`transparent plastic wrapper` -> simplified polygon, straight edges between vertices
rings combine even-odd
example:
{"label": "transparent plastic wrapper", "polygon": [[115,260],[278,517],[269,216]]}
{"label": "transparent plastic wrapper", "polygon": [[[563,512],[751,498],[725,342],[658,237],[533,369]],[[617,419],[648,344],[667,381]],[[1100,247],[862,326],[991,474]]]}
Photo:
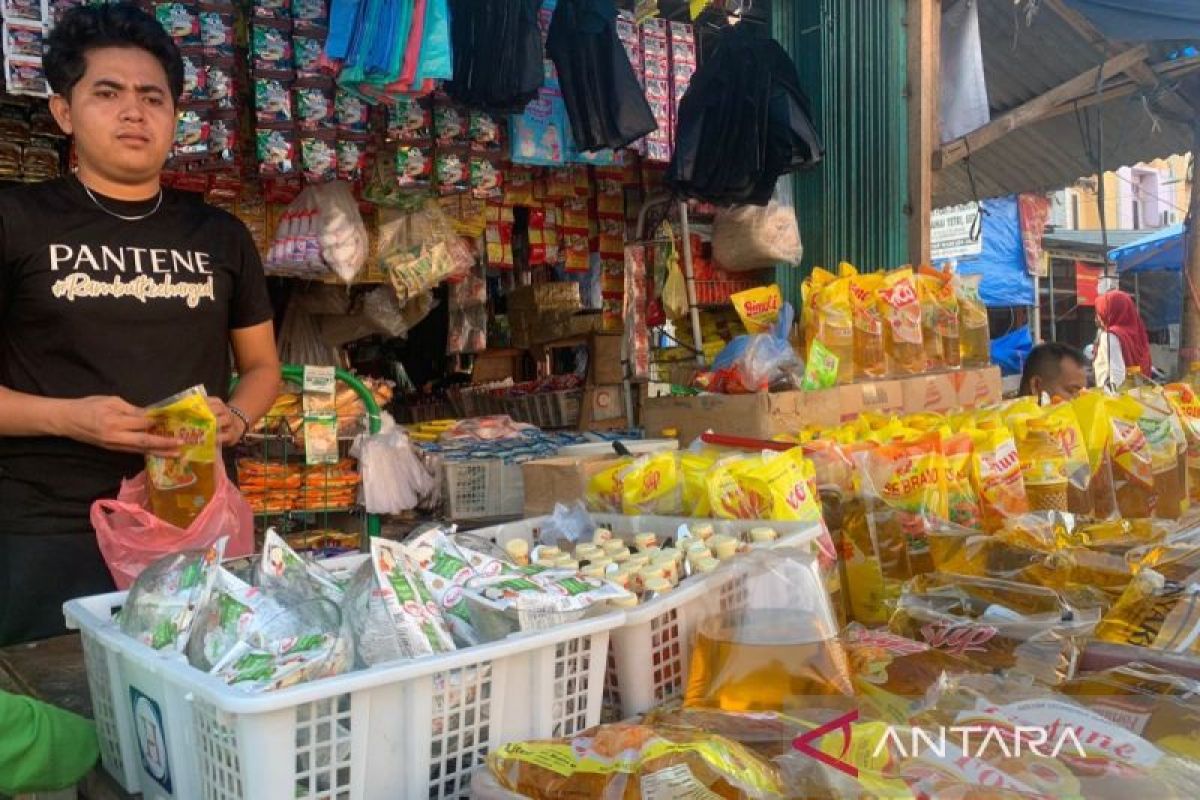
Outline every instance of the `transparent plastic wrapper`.
{"label": "transparent plastic wrapper", "polygon": [[282,602],[297,599],[306,599],[322,597],[337,605],[344,599],[344,588],[335,577],[319,564],[298,554],[272,528],[266,531],[262,553],[258,567],[257,586],[270,592]]}
{"label": "transparent plastic wrapper", "polygon": [[427,588],[419,573],[419,566],[414,564],[404,545],[380,538],[371,540],[371,560],[398,638],[403,658],[415,658],[454,651],[456,647],[439,605]]}
{"label": "transparent plastic wrapper", "polygon": [[503,562],[455,543],[447,531],[437,525],[416,533],[404,542],[412,561],[419,568],[426,587],[441,607],[441,612],[458,646],[473,646],[484,641],[475,626],[463,593],[464,588],[472,578],[480,576],[496,576],[506,570]]}
{"label": "transparent plastic wrapper", "polygon": [[877,292],[884,324],[884,348],[888,359],[889,373],[893,375],[919,375],[926,367],[921,322],[921,307],[917,293],[916,283],[911,269],[905,268],[886,273]]}
{"label": "transparent plastic wrapper", "polygon": [[363,668],[411,657],[406,649],[391,615],[388,603],[389,591],[384,588],[377,575],[373,561],[369,560],[363,562],[353,574],[348,582],[342,609],[352,640],[356,665]]}
{"label": "transparent plastic wrapper", "polygon": [[350,454],[359,461],[364,503],[368,513],[394,515],[417,508],[434,490],[435,479],[426,468],[405,430],[393,423],[380,433],[373,435],[362,434],[354,443]]}
{"label": "transparent plastic wrapper", "polygon": [[788,337],[795,314],[790,304],[785,304],[771,333],[739,336],[726,345],[713,361],[710,371],[699,373],[695,380],[699,388],[717,393],[751,393],[761,391],[796,388],[802,384],[805,370],[803,361],[793,348]]}
{"label": "transparent plastic wrapper", "polygon": [[556,503],[551,519],[542,527],[538,538],[543,544],[560,545],[564,542],[577,543],[591,540],[595,525],[583,502],[577,501],[569,506],[562,503]]}
{"label": "transparent plastic wrapper", "polygon": [[469,273],[476,260],[475,254],[469,244],[455,232],[453,224],[435,201],[430,201],[420,209],[397,220],[388,230],[388,236],[379,242],[380,266],[387,275],[401,303],[405,303],[411,298],[429,291],[448,278]]}
{"label": "transparent plastic wrapper", "polygon": [[949,516],[946,459],[941,450],[941,435],[934,432],[890,440],[887,444],[861,448],[853,453],[859,484],[859,497],[849,504],[844,521],[843,548],[852,618],[864,624],[880,624],[887,620],[888,604],[898,596],[901,584],[910,577],[933,569],[926,537],[930,519],[944,520]]}
{"label": "transparent plastic wrapper", "polygon": [[1112,608],[1108,610],[1096,631],[1096,638],[1101,641],[1133,645],[1175,653],[1184,653],[1200,657],[1200,571],[1182,580],[1170,580],[1153,568],[1141,568]]}
{"label": "transparent plastic wrapper", "polygon": [[320,278],[329,274],[330,268],[322,258],[316,186],[308,186],[292,201],[278,221],[270,248],[264,259],[264,270],[268,274],[315,278]]}
{"label": "transparent plastic wrapper", "polygon": [[214,587],[207,601],[198,611],[187,647],[188,661],[195,667],[207,672],[223,659],[239,642],[245,641],[261,647],[266,643],[259,636],[265,622],[285,612],[284,608],[258,588],[251,586],[223,567],[219,566]]}
{"label": "transparent plastic wrapper", "polygon": [[544,569],[534,566],[514,574],[471,577],[464,588],[466,600],[474,625],[485,640],[493,641],[517,632],[547,630],[581,619],[591,612],[603,610],[610,601],[625,601],[634,596],[616,584],[582,575],[572,570]]}
{"label": "transparent plastic wrapper", "polygon": [[[955,289],[952,275],[929,267],[922,267],[918,272],[919,291],[922,307],[923,331],[927,353],[932,357],[935,352],[944,368],[957,368],[961,366],[961,335],[959,302]],[[935,347],[930,344],[931,338],[937,343]]]}
{"label": "transparent plastic wrapper", "polygon": [[980,529],[982,522],[982,512],[979,498],[972,482],[973,443],[970,433],[962,432],[942,438],[942,450],[946,460],[948,520],[953,524],[968,528]]}
{"label": "transparent plastic wrapper", "polygon": [[154,649],[184,653],[197,612],[206,602],[215,584],[218,566],[224,552],[225,538],[203,550],[182,551],[165,557],[147,567],[138,577],[129,591],[119,616],[120,627],[123,632]]}
{"label": "transparent plastic wrapper", "polygon": [[713,256],[723,269],[736,272],[766,269],[780,264],[799,265],[803,251],[795,209],[773,200],[766,206],[737,206],[717,211],[713,225]]}
{"label": "transparent plastic wrapper", "polygon": [[717,461],[719,457],[719,451],[710,448],[682,451],[679,456],[679,469],[681,474],[683,498],[683,511],[685,515],[696,517],[711,517],[711,504],[705,480],[707,473]]}
{"label": "transparent plastic wrapper", "polygon": [[1077,607],[1056,590],[1001,580],[932,573],[919,576],[906,585],[888,625],[891,632],[927,643],[936,648],[962,657],[990,669],[1019,671],[1051,686],[1073,677],[1082,645],[1095,629],[1100,616],[1097,607]]}
{"label": "transparent plastic wrapper", "polygon": [[724,798],[731,800],[767,800],[781,796],[785,790],[771,764],[736,742],[717,735],[691,729],[618,723],[592,728],[573,738],[515,742],[501,746],[487,756],[488,769],[502,787],[530,800],[560,800],[564,798],[621,798],[625,800],[652,800],[671,797]]}
{"label": "transparent plastic wrapper", "polygon": [[1134,573],[1146,568],[1152,568],[1169,580],[1184,581],[1194,574],[1200,571],[1200,530],[1193,529],[1176,535],[1166,536],[1157,541],[1143,542],[1125,551],[1125,559]]}
{"label": "transparent plastic wrapper", "polygon": [[678,452],[662,452],[638,457],[619,474],[622,502],[622,512],[627,515],[681,516],[684,509],[683,485]]}
{"label": "transparent plastic wrapper", "polygon": [[751,552],[722,567],[729,579],[745,582],[746,600],[739,609],[711,608],[696,630],[684,706],[734,711],[783,711],[844,705],[853,692],[848,660],[836,633],[834,618],[816,557],[810,553],[783,546]]}
{"label": "transparent plastic wrapper", "polygon": [[337,605],[325,599],[315,598],[291,605],[275,616],[257,621],[254,638],[239,640],[210,670],[212,674],[239,689],[252,693],[273,691],[345,672],[353,666],[352,646]]}
{"label": "transparent plastic wrapper", "polygon": [[946,356],[942,338],[938,331],[938,310],[937,295],[943,282],[936,276],[919,272],[914,276],[921,313],[921,328],[927,368],[940,370],[946,367]]}
{"label": "transparent plastic wrapper", "polygon": [[321,258],[331,271],[347,284],[352,283],[365,264],[369,253],[369,235],[349,183],[341,180],[309,187],[314,193],[318,217],[318,227],[317,236],[321,251]]}
{"label": "transparent plastic wrapper", "polygon": [[642,719],[642,724],[652,727],[695,729],[726,738],[744,746],[761,757],[772,759],[794,752],[794,739],[815,727],[809,720],[814,717],[822,721],[836,716],[837,710],[815,709],[807,711],[802,718],[774,711],[739,712],[697,707],[678,707],[668,705],[652,709]]}
{"label": "transparent plastic wrapper", "polygon": [[1181,420],[1162,388],[1151,386],[1133,388],[1128,394],[1141,405],[1142,412],[1138,423],[1146,439],[1150,452],[1156,498],[1155,516],[1166,519],[1179,519],[1189,507],[1187,456],[1187,442]]}
{"label": "transparent plastic wrapper", "polygon": [[804,457],[802,448],[797,447],[783,453],[768,451],[748,456],[730,456],[717,461],[704,478],[708,489],[710,510],[717,519],[752,519],[821,522],[821,510],[815,483],[813,465]]}

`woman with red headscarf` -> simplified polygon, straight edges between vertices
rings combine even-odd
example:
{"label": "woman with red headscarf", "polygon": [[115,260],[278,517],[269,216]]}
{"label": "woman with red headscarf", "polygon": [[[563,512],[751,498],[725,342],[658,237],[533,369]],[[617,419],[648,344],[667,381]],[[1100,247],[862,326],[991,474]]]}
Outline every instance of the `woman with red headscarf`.
{"label": "woman with red headscarf", "polygon": [[1126,366],[1137,366],[1146,378],[1150,377],[1152,369],[1150,347],[1147,333],[1133,298],[1125,291],[1113,290],[1097,297],[1095,306],[1098,323],[1100,327],[1094,362],[1095,379],[1098,386],[1115,389],[1125,381]]}

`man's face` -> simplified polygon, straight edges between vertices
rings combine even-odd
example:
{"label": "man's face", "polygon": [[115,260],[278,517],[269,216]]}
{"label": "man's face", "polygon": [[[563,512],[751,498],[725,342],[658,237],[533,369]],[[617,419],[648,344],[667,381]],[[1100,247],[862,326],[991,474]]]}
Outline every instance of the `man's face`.
{"label": "man's face", "polygon": [[143,49],[131,47],[106,47],[87,51],[85,73],[66,98],[56,95],[51,102],[51,109],[63,130],[75,137],[75,147],[81,164],[110,180],[125,183],[143,182],[157,177],[170,151],[175,133],[175,108],[164,69],[155,57]]}
{"label": "man's face", "polygon": [[1040,376],[1034,376],[1029,380],[1035,396],[1040,396],[1043,391],[1051,396],[1066,399],[1072,399],[1087,387],[1087,376],[1084,367],[1071,358],[1063,358],[1060,362],[1057,376],[1044,379]]}

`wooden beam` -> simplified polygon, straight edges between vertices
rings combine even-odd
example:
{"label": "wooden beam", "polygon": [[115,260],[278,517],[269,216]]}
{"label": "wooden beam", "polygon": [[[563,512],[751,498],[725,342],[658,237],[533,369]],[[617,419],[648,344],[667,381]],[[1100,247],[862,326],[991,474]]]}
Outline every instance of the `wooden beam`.
{"label": "wooden beam", "polygon": [[943,146],[938,153],[935,168],[940,169],[951,165],[992,143],[1011,131],[1038,121],[1057,107],[1095,92],[1098,78],[1102,81],[1123,72],[1131,65],[1144,59],[1148,53],[1146,45],[1139,45],[1105,61],[1102,65],[1088,70],[1008,112],[978,129]]}
{"label": "wooden beam", "polygon": [[1187,373],[1190,362],[1200,360],[1200,191],[1197,187],[1196,157],[1200,150],[1200,119],[1193,126],[1193,146],[1189,209],[1184,228],[1184,245],[1183,250],[1186,255],[1183,266],[1183,304],[1179,356],[1179,376]]}
{"label": "wooden beam", "polygon": [[[1131,65],[1126,73],[1142,88],[1157,90],[1162,87],[1165,91],[1160,98],[1163,107],[1173,114],[1185,119],[1191,119],[1197,117],[1197,110],[1185,99],[1171,88],[1163,86],[1156,70],[1144,60]],[[1110,57],[1118,54],[1121,50],[1121,46],[1105,38],[1086,17],[1067,5],[1061,0],[1044,0],[1051,10],[1102,54]]]}
{"label": "wooden beam", "polygon": [[[1111,85],[1099,94],[1091,93],[1081,98],[1061,105],[1046,113],[1039,122],[1092,106],[1130,95],[1143,86],[1129,78],[1119,83]],[[1161,63],[1149,68],[1158,76],[1176,78],[1200,70],[1200,56],[1177,59]]]}
{"label": "wooden beam", "polygon": [[931,223],[933,188],[933,156],[939,144],[939,83],[941,0],[907,0],[907,73],[908,151],[908,258],[914,266],[930,263],[931,258]]}

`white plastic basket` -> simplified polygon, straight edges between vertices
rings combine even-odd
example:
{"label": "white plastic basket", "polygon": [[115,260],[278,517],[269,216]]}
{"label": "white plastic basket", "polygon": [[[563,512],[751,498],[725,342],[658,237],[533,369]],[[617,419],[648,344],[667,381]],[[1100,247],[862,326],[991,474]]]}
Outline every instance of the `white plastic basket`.
{"label": "white plastic basket", "polygon": [[189,666],[183,659],[158,653],[119,632],[112,615],[124,602],[125,592],[71,600],[64,607],[68,625],[81,631],[103,766],[129,792],[153,799],[254,800],[446,799],[467,797],[471,772],[495,746],[514,740],[572,735],[600,722],[608,636],[625,619],[622,613],[610,613],[550,631],[516,635],[505,640],[444,655],[355,672],[264,694],[247,694]]}
{"label": "white plastic basket", "polygon": [[524,500],[524,489],[521,465],[506,463],[499,459],[485,459],[476,461],[444,462],[446,509],[448,519],[459,521],[517,516],[522,512]]}
{"label": "white plastic basket", "polygon": [[[605,688],[605,702],[620,719],[635,716],[676,697],[681,697],[686,690],[693,636],[699,623],[708,616],[742,608],[748,596],[747,574],[736,569],[721,569],[711,574],[688,578],[670,592],[626,612],[624,625],[612,632]],[[809,549],[815,554],[823,529],[820,525],[781,522],[708,520],[649,516],[631,517],[593,513],[595,523],[609,527],[615,535],[628,539],[635,533],[656,533],[661,537],[674,536],[681,524],[710,523],[718,534],[738,535],[765,524],[775,529],[781,538],[776,545]],[[541,517],[474,531],[474,535],[487,537],[501,545],[513,538],[536,539],[551,518]],[[832,620],[833,614],[827,593],[822,601]],[[814,585],[821,586],[820,574],[814,576]]]}

